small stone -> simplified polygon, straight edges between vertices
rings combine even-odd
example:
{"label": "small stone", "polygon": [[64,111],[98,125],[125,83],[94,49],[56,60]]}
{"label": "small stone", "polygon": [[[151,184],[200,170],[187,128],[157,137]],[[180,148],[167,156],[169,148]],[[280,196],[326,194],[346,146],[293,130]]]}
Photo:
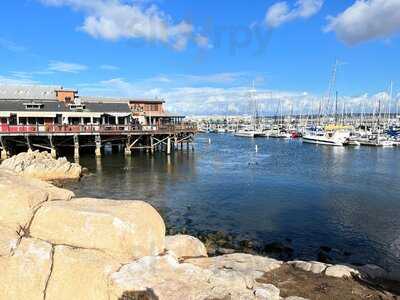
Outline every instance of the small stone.
{"label": "small stone", "polygon": [[224,248],[221,247],[216,249],[218,250],[216,251],[218,255],[232,254],[236,252],[234,249]]}
{"label": "small stone", "polygon": [[298,269],[303,270],[303,271],[307,271],[307,272],[311,270],[312,264],[308,262],[300,261],[292,261],[287,263]]}
{"label": "small stone", "polygon": [[360,272],[350,267],[342,265],[335,265],[327,268],[324,275],[339,278],[348,278],[352,277],[353,274],[358,275],[359,273]]}

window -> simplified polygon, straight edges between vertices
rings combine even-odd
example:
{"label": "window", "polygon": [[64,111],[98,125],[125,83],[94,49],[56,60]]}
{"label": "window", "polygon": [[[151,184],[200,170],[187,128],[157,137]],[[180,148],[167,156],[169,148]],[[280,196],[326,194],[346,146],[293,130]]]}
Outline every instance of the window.
{"label": "window", "polygon": [[27,109],[38,110],[43,109],[44,105],[45,104],[40,103],[36,103],[32,102],[33,103],[24,103],[25,108]]}
{"label": "window", "polygon": [[69,107],[70,110],[77,111],[82,111],[86,108],[85,105],[75,104],[70,104]]}

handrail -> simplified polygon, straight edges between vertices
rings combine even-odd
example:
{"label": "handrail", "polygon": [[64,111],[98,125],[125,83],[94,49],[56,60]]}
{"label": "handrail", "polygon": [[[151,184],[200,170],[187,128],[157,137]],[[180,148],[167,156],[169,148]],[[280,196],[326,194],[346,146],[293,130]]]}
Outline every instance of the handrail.
{"label": "handrail", "polygon": [[113,132],[134,132],[169,131],[167,132],[176,131],[197,131],[197,127],[192,124],[167,124],[150,126],[132,125],[12,125],[0,124],[0,133],[90,133]]}

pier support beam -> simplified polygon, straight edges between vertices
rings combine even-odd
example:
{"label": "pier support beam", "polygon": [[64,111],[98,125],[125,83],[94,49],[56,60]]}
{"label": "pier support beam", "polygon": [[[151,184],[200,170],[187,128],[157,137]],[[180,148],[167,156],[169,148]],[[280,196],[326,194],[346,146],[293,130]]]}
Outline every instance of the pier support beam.
{"label": "pier support beam", "polygon": [[150,143],[151,149],[151,153],[154,154],[154,140],[153,136],[150,136]]}
{"label": "pier support beam", "polygon": [[32,152],[32,149],[29,137],[27,134],[25,138],[26,138],[26,143],[28,147],[28,152]]}
{"label": "pier support beam", "polygon": [[8,154],[5,141],[3,137],[0,137],[1,154],[1,160],[7,159],[8,158]]}
{"label": "pier support beam", "polygon": [[50,152],[52,157],[55,158],[57,157],[57,154],[53,139],[53,137],[51,136],[49,136],[49,140],[51,149]]}
{"label": "pier support beam", "polygon": [[79,159],[79,140],[78,135],[74,135],[74,157],[75,159]]}
{"label": "pier support beam", "polygon": [[166,149],[167,155],[169,155],[171,154],[171,137],[168,137],[167,142],[167,151]]}
{"label": "pier support beam", "polygon": [[96,135],[95,138],[96,149],[95,150],[95,156],[97,157],[101,157],[101,139],[100,135]]}
{"label": "pier support beam", "polygon": [[127,156],[131,156],[132,153],[131,148],[131,135],[128,135],[127,140],[124,151],[126,157]]}

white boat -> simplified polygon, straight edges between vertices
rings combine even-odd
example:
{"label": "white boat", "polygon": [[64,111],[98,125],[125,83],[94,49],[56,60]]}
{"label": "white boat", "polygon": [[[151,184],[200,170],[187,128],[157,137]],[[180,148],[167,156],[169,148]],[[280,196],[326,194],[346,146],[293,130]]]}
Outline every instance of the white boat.
{"label": "white boat", "polygon": [[242,137],[254,138],[256,134],[254,130],[249,130],[243,129],[245,130],[239,130],[235,133],[234,134],[235,136]]}
{"label": "white boat", "polygon": [[315,132],[307,132],[304,136],[303,134],[302,140],[304,143],[308,143],[325,145],[334,146],[342,146],[346,143],[350,136],[350,133],[346,131],[338,131],[330,132],[319,131]]}

